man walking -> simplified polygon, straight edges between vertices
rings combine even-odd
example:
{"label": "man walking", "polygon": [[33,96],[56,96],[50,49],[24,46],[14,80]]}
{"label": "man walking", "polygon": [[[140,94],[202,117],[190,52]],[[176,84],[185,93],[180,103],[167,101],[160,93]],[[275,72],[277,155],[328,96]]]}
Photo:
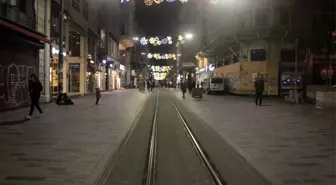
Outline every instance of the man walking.
{"label": "man walking", "polygon": [[256,96],[255,99],[255,104],[261,106],[262,104],[263,97],[264,85],[264,81],[262,77],[263,76],[258,75],[257,79],[256,80],[254,85],[255,87]]}
{"label": "man walking", "polygon": [[34,111],[34,108],[35,106],[40,113],[41,114],[43,114],[43,112],[39,105],[40,94],[43,89],[41,82],[39,80],[35,74],[30,75],[29,86],[28,88],[31,100],[31,104],[29,114],[29,116],[24,117],[28,120],[31,120],[31,117]]}
{"label": "man walking", "polygon": [[185,94],[187,90],[187,82],[182,82],[181,85],[181,89],[183,94],[183,98],[185,98]]}

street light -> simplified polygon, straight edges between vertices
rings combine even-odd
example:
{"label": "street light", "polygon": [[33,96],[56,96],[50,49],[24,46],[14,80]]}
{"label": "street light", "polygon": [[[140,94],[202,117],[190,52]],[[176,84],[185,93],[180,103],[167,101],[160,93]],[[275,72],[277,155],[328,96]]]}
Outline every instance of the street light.
{"label": "street light", "polygon": [[185,35],[186,39],[190,40],[191,39],[193,38],[193,34],[191,33],[186,33]]}
{"label": "street light", "polygon": [[140,39],[137,37],[133,37],[133,40],[138,41]]}

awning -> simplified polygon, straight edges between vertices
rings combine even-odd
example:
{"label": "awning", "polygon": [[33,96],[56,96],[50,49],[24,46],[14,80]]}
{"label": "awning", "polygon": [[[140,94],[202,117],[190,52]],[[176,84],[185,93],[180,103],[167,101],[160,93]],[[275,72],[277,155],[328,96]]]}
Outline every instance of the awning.
{"label": "awning", "polygon": [[50,43],[50,40],[45,37],[45,36],[33,30],[31,30],[28,28],[24,28],[21,26],[9,20],[5,20],[2,18],[0,18],[0,26],[2,26],[14,31],[18,32],[26,36],[36,39],[45,43]]}

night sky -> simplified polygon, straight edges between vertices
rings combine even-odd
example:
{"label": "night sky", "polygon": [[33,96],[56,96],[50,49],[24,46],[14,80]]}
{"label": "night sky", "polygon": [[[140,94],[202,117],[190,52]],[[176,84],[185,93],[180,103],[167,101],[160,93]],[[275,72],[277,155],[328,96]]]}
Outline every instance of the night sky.
{"label": "night sky", "polygon": [[[179,25],[178,19],[181,5],[178,1],[173,3],[164,2],[158,5],[154,3],[152,6],[147,6],[144,4],[144,0],[136,0],[136,11],[135,15],[138,26],[142,31],[146,35],[138,35],[139,37],[146,36],[146,37],[153,36],[170,36],[174,38],[178,35]],[[175,52],[175,42],[171,45],[163,46],[149,47],[150,52],[155,53],[168,53]],[[175,61],[157,60],[153,60],[153,62],[159,65],[171,65]]]}
{"label": "night sky", "polygon": [[164,2],[158,5],[154,4],[151,6],[146,6],[143,0],[136,0],[136,20],[139,26],[144,32],[148,36],[167,36],[169,35],[174,36],[178,30],[178,19],[180,8],[180,3],[178,2],[170,3]]}

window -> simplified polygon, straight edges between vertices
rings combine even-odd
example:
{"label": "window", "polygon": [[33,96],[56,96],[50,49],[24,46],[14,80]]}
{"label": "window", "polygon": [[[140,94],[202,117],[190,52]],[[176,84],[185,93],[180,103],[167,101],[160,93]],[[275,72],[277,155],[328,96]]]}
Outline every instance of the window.
{"label": "window", "polygon": [[269,22],[268,21],[268,16],[269,16],[266,10],[257,10],[259,11],[255,12],[255,25],[256,27],[263,26],[268,26]]}
{"label": "window", "polygon": [[80,12],[80,0],[72,0],[72,7],[79,12]]}
{"label": "window", "polygon": [[79,33],[74,31],[70,31],[69,34],[69,55],[75,57],[80,57],[80,35]]}
{"label": "window", "polygon": [[281,9],[280,11],[279,9],[279,24],[286,26],[289,25],[289,20],[290,18],[289,11],[285,9]]}
{"label": "window", "polygon": [[89,4],[88,6],[88,1],[87,0],[83,0],[83,15],[86,20],[88,20],[88,11],[89,7],[88,9]]}
{"label": "window", "polygon": [[27,8],[26,1],[27,0],[18,0],[18,9],[21,11],[19,12],[26,13]]}
{"label": "window", "polygon": [[258,49],[256,50],[251,50],[250,55],[251,61],[266,61],[266,51],[263,49]]}
{"label": "window", "polygon": [[211,78],[211,83],[214,84],[222,84],[223,83],[223,79],[221,78]]}

